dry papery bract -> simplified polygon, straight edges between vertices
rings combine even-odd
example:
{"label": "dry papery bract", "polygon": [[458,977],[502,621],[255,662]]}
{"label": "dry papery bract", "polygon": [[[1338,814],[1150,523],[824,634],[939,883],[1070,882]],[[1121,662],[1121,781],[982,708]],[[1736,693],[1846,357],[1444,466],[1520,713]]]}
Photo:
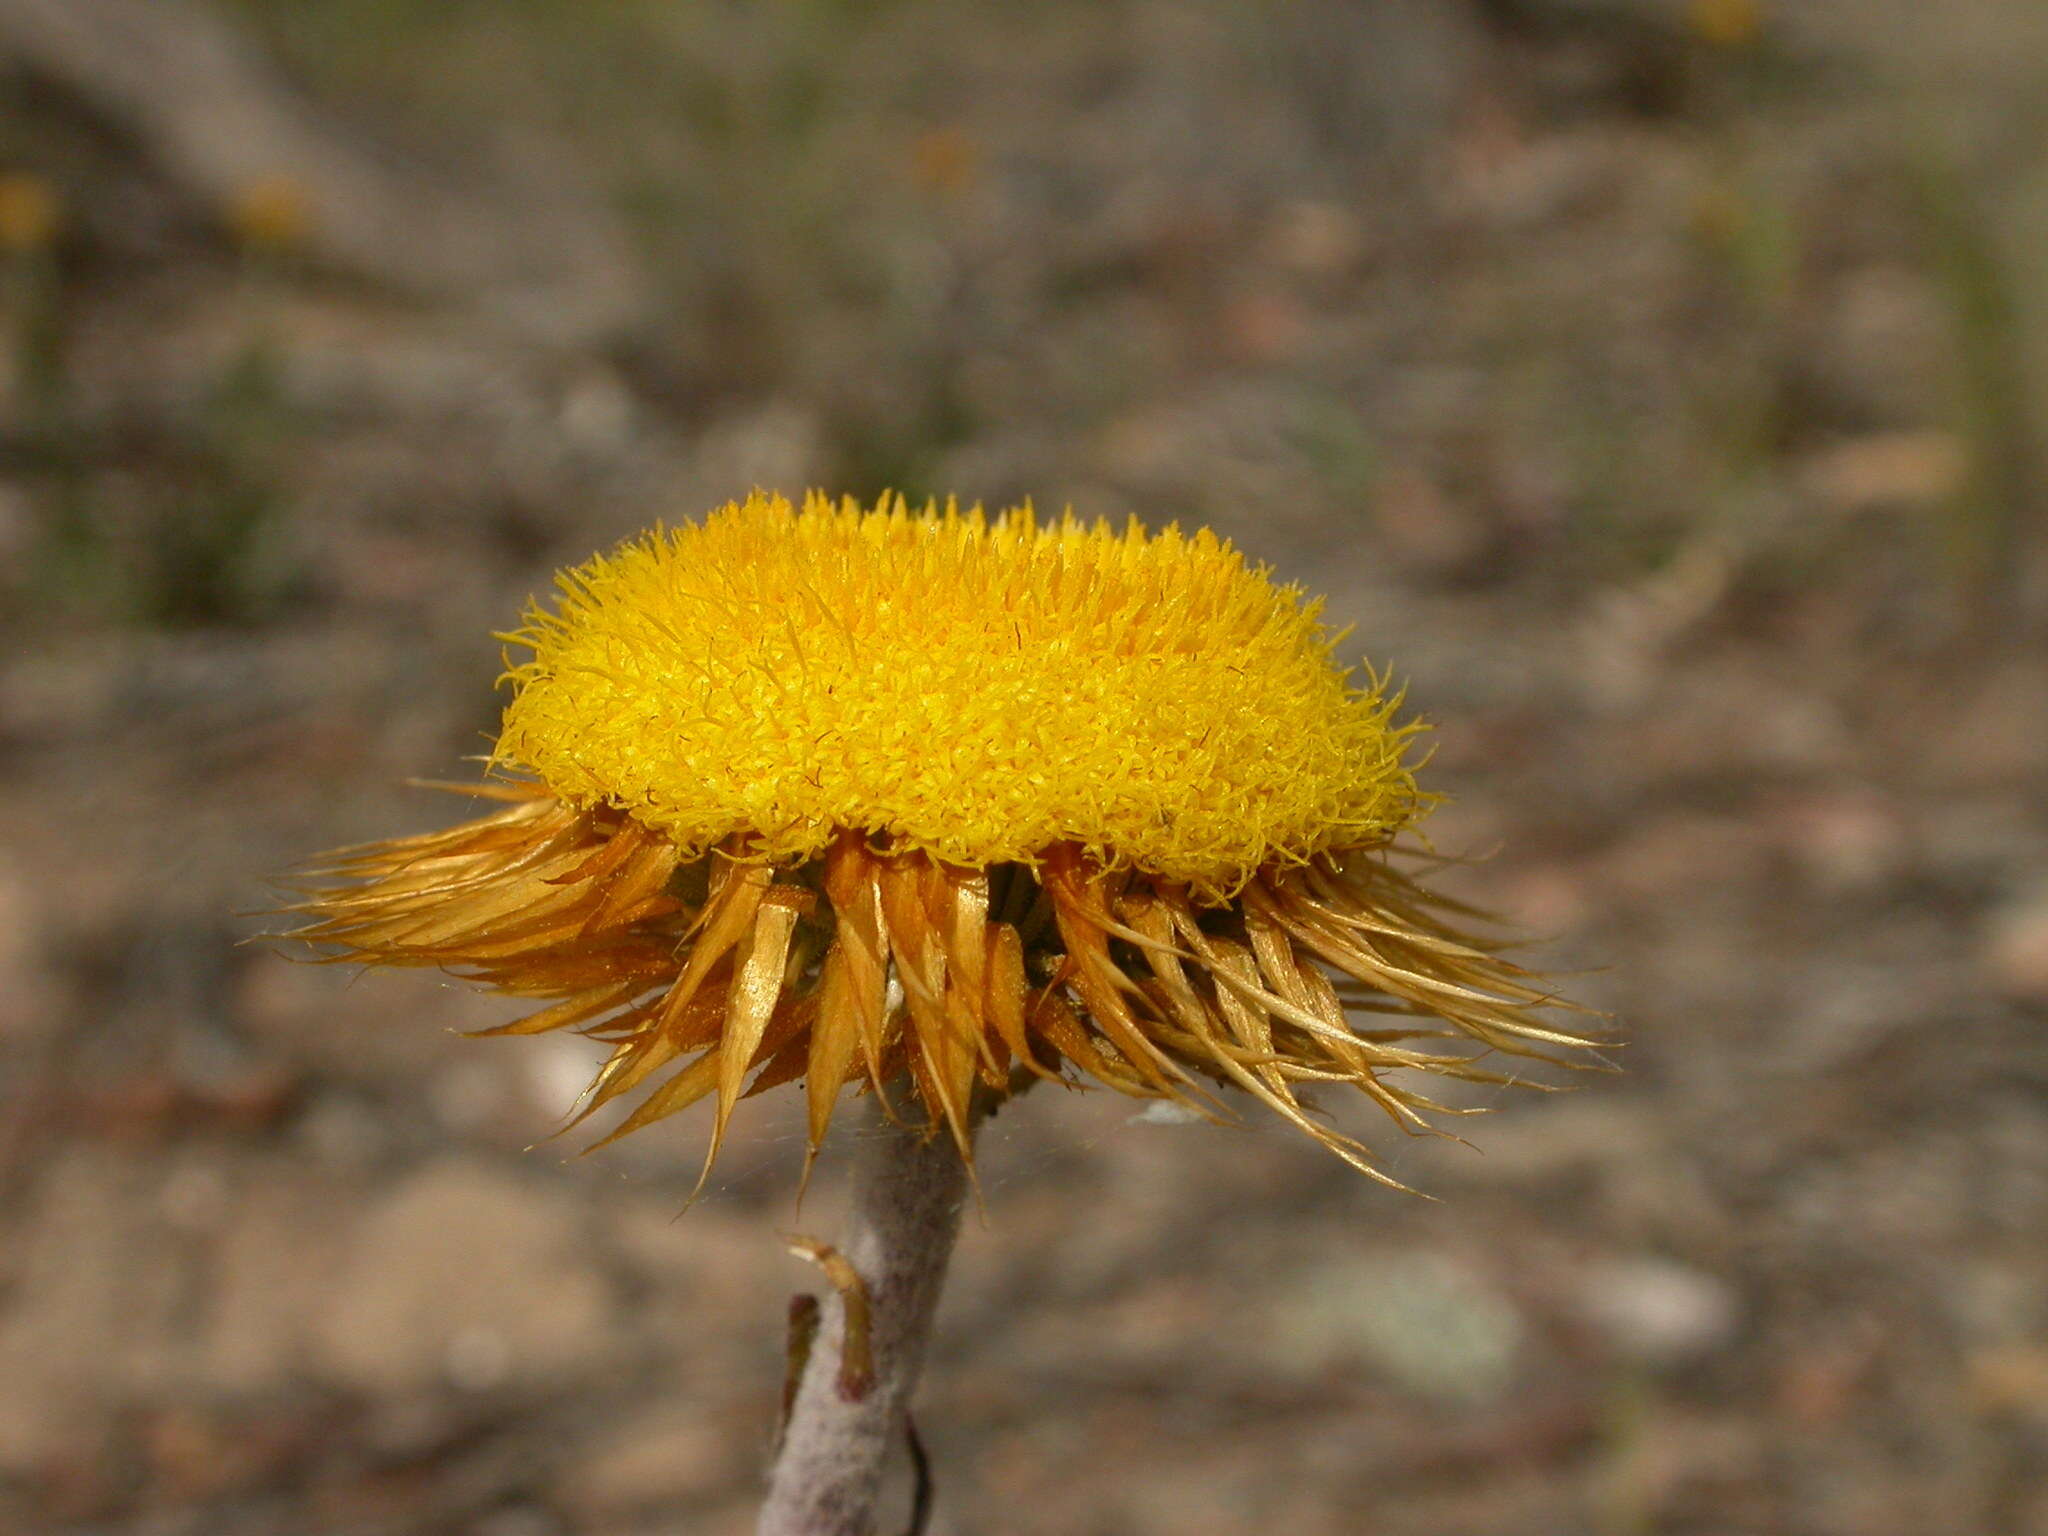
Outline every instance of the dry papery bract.
{"label": "dry papery bract", "polygon": [[[574,1119],[640,1090],[645,1096],[600,1145],[706,1098],[715,1100],[707,1172],[739,1099],[801,1077],[806,1081],[809,1150],[815,1156],[845,1086],[882,1094],[895,1112],[970,1149],[972,1102],[1004,1096],[1033,1076],[1070,1085],[1089,1082],[1227,1117],[1211,1083],[1238,1087],[1355,1167],[1390,1184],[1359,1143],[1318,1119],[1302,1095],[1319,1084],[1350,1084],[1409,1131],[1433,1131],[1428,1112],[1453,1112],[1403,1081],[1414,1073],[1485,1083],[1520,1081],[1512,1057],[1582,1065],[1589,1040],[1542,1024],[1541,1009],[1571,1009],[1535,976],[1460,930],[1478,914],[1417,884],[1385,845],[1262,865],[1226,899],[1197,900],[1187,885],[1100,863],[1075,843],[1049,845],[1032,860],[966,868],[847,829],[819,857],[778,864],[756,855],[743,835],[688,860],[668,837],[615,807],[573,808],[529,780],[446,787],[503,803],[495,812],[446,830],[342,850],[306,872],[298,938],[324,946],[327,960],[439,967],[545,1007],[487,1036],[574,1030],[611,1048]],[[907,1081],[917,1105],[888,1097]]]}

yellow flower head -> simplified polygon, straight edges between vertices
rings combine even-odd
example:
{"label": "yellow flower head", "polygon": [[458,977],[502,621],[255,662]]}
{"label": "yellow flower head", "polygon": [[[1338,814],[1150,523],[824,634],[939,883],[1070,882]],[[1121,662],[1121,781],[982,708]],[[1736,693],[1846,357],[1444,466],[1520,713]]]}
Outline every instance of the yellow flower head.
{"label": "yellow flower head", "polygon": [[[507,808],[449,831],[343,852],[317,873],[301,937],[332,946],[331,958],[446,967],[550,1006],[496,1034],[575,1028],[612,1046],[583,1112],[652,1084],[615,1136],[715,1094],[713,1153],[737,1098],[803,1076],[814,1151],[848,1082],[888,1094],[901,1080],[966,1150],[975,1109],[1032,1078],[1082,1075],[1135,1095],[1215,1106],[1202,1079],[1238,1086],[1368,1172],[1357,1144],[1305,1113],[1300,1083],[1352,1083],[1414,1129],[1432,1104],[1390,1071],[1500,1080],[1474,1058],[1488,1049],[1526,1055],[1584,1043],[1536,1021],[1549,996],[1535,979],[1454,931],[1440,902],[1388,862],[1389,844],[1426,806],[1403,755],[1414,734],[1376,679],[1354,688],[1309,604],[1215,537],[967,512],[754,496],[694,524],[645,536],[562,576],[557,606],[529,612],[494,763],[516,777],[475,789]],[[1360,1006],[1394,1018],[1361,1030],[1348,1017]]]}
{"label": "yellow flower head", "polygon": [[576,806],[614,805],[695,856],[742,830],[762,857],[795,861],[823,854],[838,829],[855,828],[955,865],[1035,864],[1048,848],[1075,842],[1103,866],[1132,866],[1217,897],[1273,859],[1299,864],[1326,850],[1382,841],[1414,818],[1420,803],[1401,749],[1416,727],[1393,727],[1387,700],[1350,688],[1308,606],[1213,536],[1037,521],[1028,510],[1000,518],[810,501],[802,510],[759,494],[694,526],[652,534],[562,576],[559,612],[535,611],[515,640],[533,653],[518,669],[497,752]]}

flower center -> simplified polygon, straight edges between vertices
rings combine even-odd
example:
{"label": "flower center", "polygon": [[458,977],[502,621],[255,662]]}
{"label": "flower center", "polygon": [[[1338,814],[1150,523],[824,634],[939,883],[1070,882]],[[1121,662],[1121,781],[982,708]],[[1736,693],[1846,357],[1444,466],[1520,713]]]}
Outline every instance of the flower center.
{"label": "flower center", "polygon": [[1039,521],[1027,509],[998,516],[810,501],[801,509],[760,493],[697,524],[653,533],[563,575],[556,611],[533,610],[512,641],[533,653],[516,669],[496,758],[529,771],[571,805],[614,805],[694,854],[740,832],[775,860],[818,855],[841,827],[872,833],[961,866],[1033,861],[1055,844],[1076,843],[1107,868],[1131,866],[1220,898],[1265,864],[1385,841],[1423,808],[1402,751],[1419,726],[1394,723],[1395,704],[1376,683],[1357,689],[1336,661],[1316,608],[1212,535]]}

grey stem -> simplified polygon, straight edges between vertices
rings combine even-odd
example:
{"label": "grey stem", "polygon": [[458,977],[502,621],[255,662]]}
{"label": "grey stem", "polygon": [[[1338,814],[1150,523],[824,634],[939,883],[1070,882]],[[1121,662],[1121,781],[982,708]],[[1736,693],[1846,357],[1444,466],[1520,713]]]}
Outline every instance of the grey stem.
{"label": "grey stem", "polygon": [[865,1391],[849,1391],[841,1369],[848,1311],[840,1294],[826,1296],[819,1328],[794,1397],[756,1536],[871,1536],[885,1459],[905,1435],[905,1411],[915,1386],[967,1195],[968,1170],[950,1134],[894,1125],[874,1106],[856,1146],[851,1209],[839,1252],[856,1270],[866,1290],[871,1374]]}

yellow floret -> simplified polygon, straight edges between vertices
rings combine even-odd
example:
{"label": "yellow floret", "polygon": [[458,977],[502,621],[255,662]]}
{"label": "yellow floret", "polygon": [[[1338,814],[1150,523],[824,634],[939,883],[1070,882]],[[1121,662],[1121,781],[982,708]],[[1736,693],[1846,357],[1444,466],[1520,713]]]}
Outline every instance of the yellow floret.
{"label": "yellow floret", "polygon": [[1402,753],[1419,724],[1399,724],[1378,680],[1352,688],[1318,610],[1212,534],[1037,520],[1028,508],[999,515],[808,499],[803,509],[760,492],[693,525],[651,532],[562,575],[556,612],[535,607],[511,640],[534,653],[508,675],[515,687],[496,752],[575,806],[613,805],[694,853],[745,832],[764,857],[798,859],[822,853],[837,828],[857,828],[960,865],[1031,861],[1057,843],[1078,842],[1106,866],[1131,866],[1220,900],[1261,866],[1380,842],[1414,819],[1424,805]]}

